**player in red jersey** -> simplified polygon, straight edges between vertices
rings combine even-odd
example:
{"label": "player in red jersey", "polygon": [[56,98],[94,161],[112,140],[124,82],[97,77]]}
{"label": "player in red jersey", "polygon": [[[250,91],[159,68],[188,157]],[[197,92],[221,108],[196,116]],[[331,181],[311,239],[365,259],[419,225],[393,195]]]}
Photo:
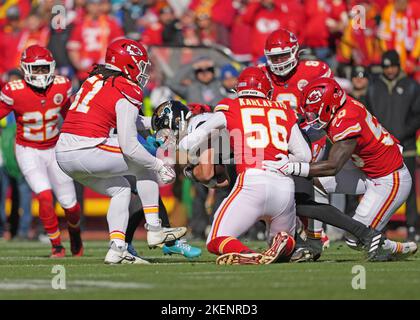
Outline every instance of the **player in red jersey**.
{"label": "player in red jersey", "polygon": [[[293,237],[296,220],[294,194],[294,182],[290,177],[273,175],[271,172],[263,171],[261,165],[264,160],[273,160],[279,151],[298,161],[309,161],[311,157],[309,148],[298,127],[294,111],[283,103],[270,100],[272,89],[271,83],[262,70],[255,67],[245,68],[238,79],[237,91],[238,99],[223,99],[215,108],[215,113],[203,124],[183,139],[180,143],[180,149],[195,154],[197,147],[206,140],[213,129],[225,129],[229,131],[238,177],[235,185],[229,196],[222,203],[216,212],[211,230],[207,240],[207,247],[210,252],[221,256],[217,260],[217,264],[263,264],[275,262],[280,256],[290,256],[294,247]],[[251,227],[259,219],[266,219],[269,231],[269,240],[273,245],[263,253],[256,253],[240,242],[237,238]]]}
{"label": "player in red jersey", "polygon": [[[105,263],[112,264],[124,263],[139,264],[148,262],[129,253],[125,241],[125,233],[129,217],[129,206],[132,201],[140,202],[139,196],[131,197],[132,186],[126,176],[135,176],[135,183],[145,212],[148,244],[153,247],[178,239],[186,233],[186,228],[163,228],[159,218],[158,205],[159,193],[158,178],[165,183],[171,183],[175,177],[173,169],[161,160],[151,155],[137,140],[137,128],[144,129],[150,126],[150,119],[139,115],[143,98],[143,89],[149,78],[148,72],[149,60],[146,49],[138,42],[127,39],[114,40],[108,47],[104,65],[97,65],[78,92],[64,122],[56,150],[57,160],[61,168],[74,179],[100,193],[111,197],[107,218],[110,232],[110,248],[105,258]],[[137,210],[140,205],[132,204],[132,208]],[[118,134],[109,136],[116,128]]]}
{"label": "player in red jersey", "polygon": [[272,99],[276,101],[281,101],[294,109],[300,106],[301,93],[304,87],[311,81],[321,77],[326,77],[333,78],[333,73],[327,64],[321,61],[313,60],[299,60],[299,44],[295,35],[290,31],[283,29],[278,29],[270,34],[266,41],[264,52],[267,62],[265,65],[260,66],[262,70],[266,71],[273,85],[273,92]]}
{"label": "player in red jersey", "polygon": [[[323,78],[311,82],[305,89],[303,95],[303,110],[310,125],[317,129],[324,129],[333,144],[327,160],[311,163],[289,161],[283,155],[279,154],[280,161],[265,161],[264,166],[275,168],[282,174],[306,177],[317,177],[318,186],[328,193],[360,194],[364,195],[353,218],[374,229],[383,230],[394,212],[404,203],[410,191],[412,180],[403,160],[398,142],[366,109],[361,103],[351,97],[347,97],[344,91],[334,79]],[[400,258],[414,253],[417,249],[416,244],[411,242],[402,244],[386,240],[383,246],[385,250],[384,259]],[[348,246],[357,247],[357,241],[347,240]]]}
{"label": "player in red jersey", "polygon": [[[333,73],[327,64],[321,61],[315,60],[299,60],[299,43],[297,37],[290,31],[283,29],[278,29],[270,34],[265,43],[264,53],[267,60],[267,64],[261,67],[267,73],[273,84],[273,100],[280,101],[288,105],[298,112],[301,104],[301,97],[302,91],[307,84],[316,79],[323,77],[333,78]],[[309,219],[305,232],[309,243],[320,252],[321,246],[322,222],[317,220]],[[312,133],[309,126],[304,128],[312,143],[313,160],[319,159],[323,157],[326,149],[326,140],[318,135]],[[328,203],[328,199],[314,191],[310,180],[295,178],[296,192],[302,194],[314,193],[314,198],[317,202]],[[298,260],[299,253],[297,251],[292,258],[292,261]],[[300,239],[297,239],[297,250],[300,250]],[[301,197],[297,195],[297,204],[300,203]]]}
{"label": "player in red jersey", "polygon": [[21,60],[21,67],[24,74],[24,80],[18,80],[7,83],[1,91],[0,108],[0,119],[13,111],[15,115],[17,125],[16,144],[16,158],[21,171],[39,201],[39,216],[52,243],[52,257],[65,257],[65,250],[61,243],[58,221],[53,205],[53,192],[64,210],[67,221],[71,244],[71,249],[73,256],[81,256],[83,252],[79,223],[80,217],[80,207],[77,202],[73,180],[66,175],[57,165],[54,149],[59,135],[59,126],[60,115],[64,118],[70,104],[71,84],[67,78],[54,75],[55,62],[49,50],[37,45],[29,46],[23,53]]}

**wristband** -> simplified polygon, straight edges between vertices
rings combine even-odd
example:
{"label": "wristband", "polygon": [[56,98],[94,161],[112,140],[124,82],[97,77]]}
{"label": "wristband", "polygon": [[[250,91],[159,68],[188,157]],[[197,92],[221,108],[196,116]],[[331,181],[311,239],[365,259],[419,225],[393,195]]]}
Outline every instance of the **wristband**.
{"label": "wristband", "polygon": [[295,163],[290,163],[291,169],[291,174],[297,176],[304,177],[308,177],[309,175],[310,165],[309,163],[297,162]]}

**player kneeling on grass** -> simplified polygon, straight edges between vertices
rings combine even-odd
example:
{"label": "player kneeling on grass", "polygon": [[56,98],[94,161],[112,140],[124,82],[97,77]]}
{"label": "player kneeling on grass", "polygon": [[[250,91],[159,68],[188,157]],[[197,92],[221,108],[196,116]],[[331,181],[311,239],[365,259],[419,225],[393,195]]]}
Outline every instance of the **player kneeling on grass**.
{"label": "player kneeling on grass", "polygon": [[73,180],[64,173],[57,165],[54,148],[58,140],[60,115],[64,118],[70,105],[71,83],[66,77],[54,75],[55,61],[50,51],[38,45],[32,45],[23,52],[21,59],[21,66],[24,76],[24,80],[18,80],[7,83],[1,91],[0,102],[0,120],[12,111],[15,115],[17,125],[16,144],[16,159],[20,169],[39,202],[39,217],[47,233],[52,245],[51,258],[60,258],[65,257],[65,250],[62,245],[57,216],[53,206],[53,192],[64,211],[68,226],[72,256],[83,256],[83,246],[80,234],[80,207],[76,199],[76,194]]}
{"label": "player kneeling on grass", "polygon": [[[271,101],[272,84],[264,72],[259,68],[251,67],[245,69],[238,78],[237,92],[239,97],[235,99],[223,99],[215,108],[215,112],[200,126],[187,135],[180,143],[180,149],[194,155],[203,142],[207,141],[213,130],[227,130],[231,139],[230,147],[233,152],[238,176],[234,188],[217,210],[207,242],[208,251],[220,256],[216,259],[216,264],[269,264],[289,257],[293,250],[295,242],[292,236],[295,231],[296,218],[294,192],[294,183],[291,177],[278,175],[262,170],[262,160],[273,160],[278,152],[288,155],[297,161],[310,161],[311,151],[299,129],[294,111],[283,103]],[[259,220],[265,220],[268,228],[270,248],[261,253],[253,251],[237,239]],[[207,172],[207,166],[212,174],[213,163],[200,159],[200,166],[194,168],[192,173],[197,179],[201,179],[200,172]]]}
{"label": "player kneeling on grass", "polygon": [[[412,181],[410,174],[404,164],[398,140],[382,127],[378,120],[367,111],[363,104],[345,94],[343,90],[334,79],[322,78],[308,84],[303,93],[303,111],[309,124],[314,128],[325,130],[333,144],[327,160],[313,163],[295,161],[280,153],[277,157],[279,161],[264,161],[263,165],[266,170],[271,170],[287,176],[292,175],[306,177],[319,177],[315,182],[320,189],[328,193],[360,194],[364,195],[355,212],[354,219],[376,230],[382,231],[393,214],[406,200],[410,192]],[[417,251],[417,246],[414,242],[402,243],[387,240],[378,242],[378,246],[382,246],[382,250],[377,251],[372,260],[391,260],[404,258],[413,254]],[[358,241],[348,238],[347,243],[350,247],[355,248],[359,246]]]}
{"label": "player kneeling on grass", "polygon": [[[134,176],[137,190],[144,209],[146,218],[147,240],[149,247],[155,247],[168,241],[173,241],[185,235],[187,228],[166,228],[162,227],[158,211],[159,193],[158,178],[164,183],[171,183],[175,177],[173,169],[161,160],[151,155],[137,140],[137,125],[141,128],[150,127],[150,120],[140,115],[143,96],[143,89],[149,79],[148,68],[150,64],[146,50],[140,43],[127,39],[119,39],[112,42],[107,49],[105,61],[106,65],[97,65],[80,89],[68,112],[56,150],[57,160],[60,166],[68,175],[97,192],[111,197],[107,218],[110,232],[110,248],[105,258],[105,263],[112,264],[124,263],[139,264],[148,262],[129,253],[125,239],[125,233],[129,217],[129,209],[132,188],[125,176]],[[111,128],[117,128],[117,137],[109,137]]]}

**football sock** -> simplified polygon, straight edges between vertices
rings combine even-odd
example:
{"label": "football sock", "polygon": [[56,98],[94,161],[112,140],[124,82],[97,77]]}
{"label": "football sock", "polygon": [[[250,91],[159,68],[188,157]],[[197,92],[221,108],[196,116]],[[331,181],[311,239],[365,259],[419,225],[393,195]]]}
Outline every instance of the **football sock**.
{"label": "football sock", "polygon": [[151,180],[140,180],[136,182],[136,186],[139,194],[139,196],[143,205],[143,210],[145,215],[146,223],[152,226],[156,227],[161,226],[161,221],[159,218],[159,186],[155,181]]}
{"label": "football sock", "polygon": [[65,216],[67,221],[69,232],[76,231],[80,231],[80,207],[79,203],[76,203],[73,207],[65,209],[64,208]]}
{"label": "football sock", "polygon": [[334,206],[326,204],[321,204],[311,200],[308,200],[303,203],[296,203],[296,209],[297,215],[318,220],[349,232],[356,237],[360,239],[364,238],[369,235],[370,229],[360,222],[346,215]]}
{"label": "football sock", "polygon": [[207,244],[207,248],[209,252],[214,253],[212,254],[220,255],[228,253],[252,253],[256,252],[246,246],[236,238],[227,236],[223,236],[221,237],[217,237],[213,239]]}
{"label": "football sock", "polygon": [[382,247],[382,248],[386,250],[390,250],[393,253],[397,252],[398,248],[399,249],[402,250],[402,248],[400,249],[400,247],[399,243],[396,242],[388,239],[386,239]]}
{"label": "football sock", "polygon": [[115,243],[117,247],[121,248],[125,248],[125,233],[121,231],[113,230],[115,231],[110,232],[110,241]]}
{"label": "football sock", "polygon": [[39,217],[50,240],[53,246],[61,246],[61,237],[60,232],[58,226],[58,219],[55,211],[53,205],[53,195],[51,190],[45,190],[38,194],[37,198],[39,202]]}
{"label": "football sock", "polygon": [[161,224],[161,222],[159,218],[159,207],[157,206],[144,206],[143,209],[147,225],[148,224],[154,226],[160,226]]}

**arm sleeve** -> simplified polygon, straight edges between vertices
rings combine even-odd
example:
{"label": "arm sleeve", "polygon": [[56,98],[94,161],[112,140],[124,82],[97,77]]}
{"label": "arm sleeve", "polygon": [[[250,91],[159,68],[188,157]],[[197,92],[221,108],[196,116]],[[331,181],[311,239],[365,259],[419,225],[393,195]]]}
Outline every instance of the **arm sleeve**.
{"label": "arm sleeve", "polygon": [[185,152],[189,150],[192,151],[199,147],[202,143],[206,141],[212,132],[212,130],[220,130],[225,129],[227,125],[227,121],[225,115],[221,112],[216,112],[203,124],[196,129],[181,140],[179,146],[180,151],[184,151]]}
{"label": "arm sleeve", "polygon": [[148,130],[152,128],[151,123],[151,117],[147,117],[139,115],[137,118],[136,123],[137,130],[140,131]]}
{"label": "arm sleeve", "polygon": [[125,99],[120,99],[115,106],[117,120],[118,140],[119,144],[124,155],[129,159],[146,168],[156,171],[163,165],[163,161],[153,156],[137,141],[137,133],[136,122],[138,115],[138,109]]}
{"label": "arm sleeve", "polygon": [[308,163],[312,160],[312,155],[311,150],[307,142],[303,136],[297,124],[295,124],[292,128],[290,137],[288,143],[289,154],[289,158],[290,162],[304,162]]}

